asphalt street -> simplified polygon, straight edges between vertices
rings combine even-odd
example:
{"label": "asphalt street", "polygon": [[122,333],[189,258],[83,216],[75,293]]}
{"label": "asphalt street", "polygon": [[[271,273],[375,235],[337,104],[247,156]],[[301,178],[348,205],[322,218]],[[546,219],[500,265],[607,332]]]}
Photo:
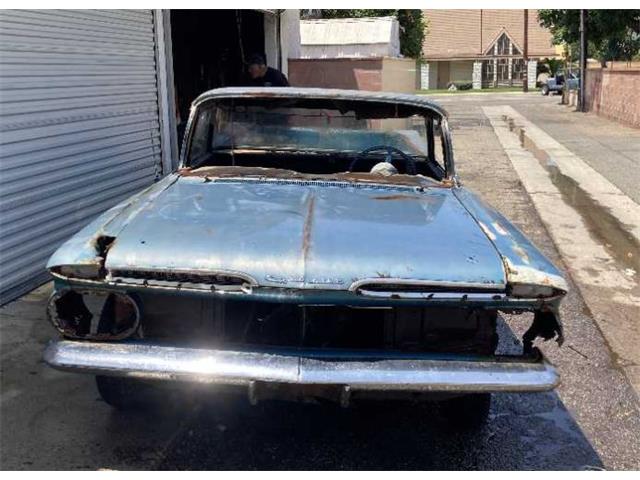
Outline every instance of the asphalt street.
{"label": "asphalt street", "polygon": [[[640,469],[640,408],[638,397],[619,361],[620,353],[610,344],[572,277],[567,259],[563,258],[498,138],[482,107],[509,106],[536,124],[611,181],[637,202],[637,184],[628,178],[640,173],[640,133],[593,116],[572,113],[558,104],[558,97],[514,94],[456,94],[437,98],[450,112],[459,178],[523,230],[546,255],[567,272],[572,289],[561,309],[567,340],[561,349],[554,343],[542,343],[540,347],[559,370],[563,384],[551,393],[494,395],[489,423],[477,432],[457,432],[444,422],[435,406],[386,403],[343,409],[334,406],[263,402],[252,408],[246,400],[199,391],[173,397],[165,408],[133,413],[116,412],[99,399],[92,377],[55,372],[41,362],[41,353],[47,341],[56,335],[43,315],[50,288],[49,284],[0,309],[0,468],[5,469],[482,469]],[[519,339],[530,323],[530,315],[513,316],[503,315],[500,321],[500,351],[517,350]],[[592,149],[584,148],[578,136],[588,136]],[[628,173],[620,176],[617,162],[626,162]]]}

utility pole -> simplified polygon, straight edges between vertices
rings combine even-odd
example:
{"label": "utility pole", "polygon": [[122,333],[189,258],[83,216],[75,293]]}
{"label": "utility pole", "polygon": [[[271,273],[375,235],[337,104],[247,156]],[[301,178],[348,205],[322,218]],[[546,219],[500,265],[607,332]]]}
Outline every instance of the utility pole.
{"label": "utility pole", "polygon": [[579,91],[579,111],[586,112],[585,97],[586,99],[585,85],[585,81],[587,66],[587,20],[588,10],[580,10],[580,68]]}
{"label": "utility pole", "polygon": [[524,49],[523,53],[524,67],[523,88],[523,92],[528,92],[528,82],[529,84],[528,77],[528,9],[524,9],[524,44],[523,49]]}

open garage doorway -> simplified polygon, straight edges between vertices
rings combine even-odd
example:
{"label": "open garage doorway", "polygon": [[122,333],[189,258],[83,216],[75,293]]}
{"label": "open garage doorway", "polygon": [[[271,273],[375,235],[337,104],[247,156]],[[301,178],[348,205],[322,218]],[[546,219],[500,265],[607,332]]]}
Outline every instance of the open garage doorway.
{"label": "open garage doorway", "polygon": [[170,14],[174,85],[176,102],[176,122],[179,145],[181,143],[191,103],[201,93],[213,88],[243,85],[246,81],[246,73],[245,59],[253,53],[265,53],[264,12],[252,10],[171,10]]}

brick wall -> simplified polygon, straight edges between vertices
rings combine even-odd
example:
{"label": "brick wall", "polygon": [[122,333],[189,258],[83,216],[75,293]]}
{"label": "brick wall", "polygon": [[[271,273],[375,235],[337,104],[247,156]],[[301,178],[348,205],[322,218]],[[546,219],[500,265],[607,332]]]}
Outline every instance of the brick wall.
{"label": "brick wall", "polygon": [[640,128],[640,70],[621,70],[587,69],[585,90],[586,96],[586,105],[588,110],[621,123]]}
{"label": "brick wall", "polygon": [[[504,28],[514,41],[523,49],[524,33],[524,13],[523,9],[513,10],[484,9],[464,10],[423,10],[428,23],[423,50],[426,59],[451,58],[471,58],[481,56],[488,47],[494,42]],[[555,55],[555,49],[551,43],[552,38],[550,32],[539,25],[538,20],[537,10],[530,8],[528,20],[529,42],[529,57],[545,57]]]}

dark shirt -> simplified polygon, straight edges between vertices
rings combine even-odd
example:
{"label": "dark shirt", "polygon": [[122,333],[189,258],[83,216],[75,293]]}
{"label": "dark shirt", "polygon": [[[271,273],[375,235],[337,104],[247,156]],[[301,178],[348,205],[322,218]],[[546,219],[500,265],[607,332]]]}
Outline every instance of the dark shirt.
{"label": "dark shirt", "polygon": [[253,79],[249,79],[249,85],[253,86],[276,87],[286,87],[290,85],[285,75],[276,69],[267,66],[267,70],[264,76],[259,78]]}

